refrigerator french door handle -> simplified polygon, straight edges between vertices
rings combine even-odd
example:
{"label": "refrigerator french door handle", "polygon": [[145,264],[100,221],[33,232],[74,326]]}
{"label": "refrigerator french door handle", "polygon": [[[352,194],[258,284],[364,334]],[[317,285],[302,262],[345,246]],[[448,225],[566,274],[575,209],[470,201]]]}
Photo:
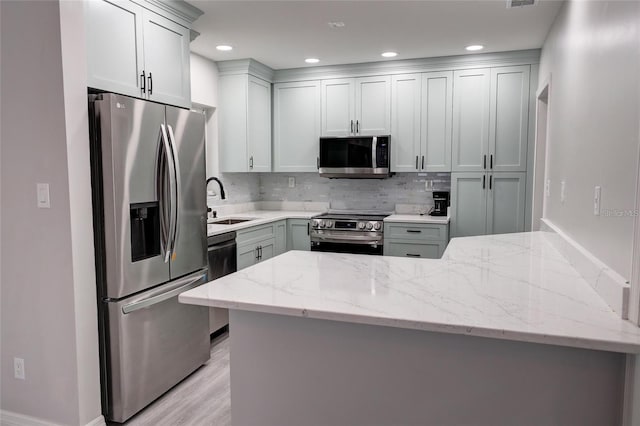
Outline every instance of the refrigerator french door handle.
{"label": "refrigerator french door handle", "polygon": [[167,292],[156,295],[134,302],[124,305],[122,309],[123,314],[128,314],[135,311],[152,306],[171,298],[185,291],[198,286],[200,281],[207,276],[207,269],[204,269],[196,276],[187,277],[176,281],[173,288]]}
{"label": "refrigerator french door handle", "polygon": [[175,254],[176,245],[180,234],[180,211],[179,207],[181,202],[181,178],[179,160],[176,140],[175,137],[172,126],[167,124],[169,138],[174,160],[173,165],[174,180],[176,192],[176,200],[174,217],[175,219],[175,223],[172,248],[172,255]]}
{"label": "refrigerator french door handle", "polygon": [[160,241],[162,257],[165,263],[168,261],[169,243],[169,223],[170,219],[167,216],[168,207],[167,204],[167,191],[165,179],[167,160],[167,156],[166,147],[164,141],[162,129],[159,129],[158,136],[158,149],[156,169],[156,196],[159,202],[160,210],[160,230],[161,236]]}
{"label": "refrigerator french door handle", "polygon": [[166,158],[169,172],[169,201],[170,205],[169,214],[169,228],[167,250],[164,261],[165,263],[169,261],[175,249],[175,238],[177,223],[176,219],[178,207],[177,191],[175,178],[173,175],[175,171],[174,157],[172,148],[170,144],[167,129],[164,124],[161,124],[161,129]]}

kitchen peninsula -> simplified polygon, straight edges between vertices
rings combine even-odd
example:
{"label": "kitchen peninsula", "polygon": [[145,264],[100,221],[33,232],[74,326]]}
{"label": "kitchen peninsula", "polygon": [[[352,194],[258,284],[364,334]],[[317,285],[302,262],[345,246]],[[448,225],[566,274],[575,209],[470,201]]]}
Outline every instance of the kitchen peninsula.
{"label": "kitchen peninsula", "polygon": [[640,353],[640,330],[614,313],[550,242],[546,231],[452,239],[442,259],[436,260],[292,251],[179,295],[181,303],[230,308],[232,419],[238,425],[451,424],[498,425],[598,425],[619,423],[624,382],[625,353]]}

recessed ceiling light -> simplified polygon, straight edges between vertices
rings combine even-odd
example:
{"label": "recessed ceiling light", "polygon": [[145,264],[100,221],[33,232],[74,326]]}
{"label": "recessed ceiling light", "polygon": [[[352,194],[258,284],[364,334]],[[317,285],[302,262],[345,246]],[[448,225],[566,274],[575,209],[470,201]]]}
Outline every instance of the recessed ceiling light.
{"label": "recessed ceiling light", "polygon": [[319,59],[315,58],[309,58],[305,59],[306,64],[307,63],[314,64],[319,62]]}
{"label": "recessed ceiling light", "polygon": [[470,45],[464,48],[468,51],[478,51],[483,49],[485,47],[482,45]]}
{"label": "recessed ceiling light", "polygon": [[398,56],[396,52],[391,52],[391,51],[389,52],[385,52],[380,55],[387,58]]}
{"label": "recessed ceiling light", "polygon": [[230,51],[234,48],[232,46],[228,45],[220,45],[216,46],[216,49],[222,51]]}

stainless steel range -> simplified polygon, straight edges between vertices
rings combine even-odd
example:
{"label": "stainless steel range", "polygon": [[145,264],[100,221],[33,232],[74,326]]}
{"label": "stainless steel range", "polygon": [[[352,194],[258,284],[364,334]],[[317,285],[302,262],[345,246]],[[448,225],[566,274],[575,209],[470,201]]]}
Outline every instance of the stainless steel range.
{"label": "stainless steel range", "polygon": [[379,255],[383,255],[384,230],[383,219],[391,213],[371,212],[356,212],[339,211],[327,213],[314,217],[311,222],[311,230],[310,234],[312,251],[319,251]]}

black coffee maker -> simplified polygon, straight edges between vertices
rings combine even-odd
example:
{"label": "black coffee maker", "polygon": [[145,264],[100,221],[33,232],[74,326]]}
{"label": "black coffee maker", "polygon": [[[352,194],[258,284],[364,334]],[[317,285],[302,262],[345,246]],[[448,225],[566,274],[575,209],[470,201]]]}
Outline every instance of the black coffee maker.
{"label": "black coffee maker", "polygon": [[432,216],[447,216],[447,208],[449,204],[449,192],[445,191],[433,191],[434,207],[429,214]]}

